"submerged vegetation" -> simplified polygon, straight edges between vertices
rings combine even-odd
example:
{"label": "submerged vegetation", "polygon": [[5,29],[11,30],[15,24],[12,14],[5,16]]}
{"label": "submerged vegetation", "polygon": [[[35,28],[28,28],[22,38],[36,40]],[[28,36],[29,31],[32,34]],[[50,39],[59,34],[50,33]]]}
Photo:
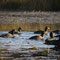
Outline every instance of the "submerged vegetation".
{"label": "submerged vegetation", "polygon": [[23,10],[30,11],[34,11],[32,10],[37,11],[60,11],[60,0],[5,0],[5,1],[2,5],[1,3],[0,9],[5,10],[14,10],[17,11],[15,10],[21,11],[25,11]]}

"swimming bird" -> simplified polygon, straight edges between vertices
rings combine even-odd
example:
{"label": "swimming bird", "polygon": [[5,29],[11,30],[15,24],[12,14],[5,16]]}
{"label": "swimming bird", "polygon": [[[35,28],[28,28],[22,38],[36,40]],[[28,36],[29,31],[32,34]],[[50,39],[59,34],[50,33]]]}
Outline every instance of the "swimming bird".
{"label": "swimming bird", "polygon": [[50,32],[50,38],[46,39],[50,41],[53,40],[54,40],[54,33],[52,32]]}
{"label": "swimming bird", "polygon": [[51,45],[55,45],[55,48],[53,49],[59,50],[60,48],[60,36],[58,40],[53,39],[55,40],[45,40],[45,44]]}
{"label": "swimming bird", "polygon": [[41,30],[36,31],[33,33],[38,34],[42,34],[44,32],[44,34],[47,34],[49,29],[50,29],[50,28],[46,26],[44,31]]}
{"label": "swimming bird", "polygon": [[[15,30],[14,34],[20,34],[22,29],[21,28],[20,26],[18,29],[18,31]],[[9,33],[11,32],[10,30]]]}
{"label": "swimming bird", "polygon": [[58,36],[54,36],[56,37],[60,37],[60,35],[56,35]]}
{"label": "swimming bird", "polygon": [[50,38],[49,38],[45,40],[45,44],[53,45],[55,41],[54,37],[54,33],[52,32],[50,32]]}
{"label": "swimming bird", "polygon": [[21,34],[21,29],[22,31],[21,27],[19,27],[17,32],[16,30],[14,34]]}
{"label": "swimming bird", "polygon": [[54,32],[55,34],[59,34],[60,32],[60,30],[53,30],[55,31],[51,31]]}
{"label": "swimming bird", "polygon": [[13,38],[14,36],[15,29],[11,30],[8,34],[4,34],[0,35],[0,37],[9,38]]}
{"label": "swimming bird", "polygon": [[43,39],[44,39],[44,32],[41,32],[43,33],[39,36],[33,36],[28,39],[38,40]]}

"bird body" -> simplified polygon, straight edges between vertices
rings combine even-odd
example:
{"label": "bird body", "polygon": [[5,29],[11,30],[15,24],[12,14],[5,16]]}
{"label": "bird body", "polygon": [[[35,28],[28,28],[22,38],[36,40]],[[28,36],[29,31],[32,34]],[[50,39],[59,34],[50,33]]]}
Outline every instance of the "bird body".
{"label": "bird body", "polygon": [[37,40],[44,39],[44,37],[40,36],[34,36],[28,39],[32,39]]}
{"label": "bird body", "polygon": [[46,39],[45,42],[46,44],[50,44],[53,45],[55,41],[54,37],[54,33],[52,32],[50,32],[50,38]]}
{"label": "bird body", "polygon": [[14,36],[11,34],[4,34],[0,36],[0,37],[9,38],[9,37],[13,38]]}
{"label": "bird body", "polygon": [[36,31],[33,33],[38,34],[42,34],[44,32],[44,34],[47,34],[49,29],[50,29],[50,28],[46,26],[44,31],[41,30]]}
{"label": "bird body", "polygon": [[50,32],[50,38],[46,39],[49,41],[54,40],[54,33],[52,32]]}
{"label": "bird body", "polygon": [[41,35],[37,36],[33,36],[28,39],[31,39],[37,40],[44,39],[44,31]]}
{"label": "bird body", "polygon": [[56,35],[58,36],[54,36],[56,37],[60,37],[60,35]]}
{"label": "bird body", "polygon": [[39,30],[34,32],[36,34],[41,34],[45,31]]}
{"label": "bird body", "polygon": [[57,34],[59,34],[60,32],[60,30],[53,30],[55,31],[51,31]]}
{"label": "bird body", "polygon": [[13,38],[14,36],[14,32],[15,30],[14,29],[9,32],[11,33],[5,34],[0,35],[0,37],[9,38]]}

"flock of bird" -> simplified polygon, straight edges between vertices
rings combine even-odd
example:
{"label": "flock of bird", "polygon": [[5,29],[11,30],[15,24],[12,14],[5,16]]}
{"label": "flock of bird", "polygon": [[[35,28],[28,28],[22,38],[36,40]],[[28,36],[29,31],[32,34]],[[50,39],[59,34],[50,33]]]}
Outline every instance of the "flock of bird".
{"label": "flock of bird", "polygon": [[6,34],[4,34],[0,35],[0,37],[9,38],[14,38],[14,34],[20,34],[21,32],[21,27],[19,27],[17,32],[15,29],[13,29]]}
{"label": "flock of bird", "polygon": [[[39,40],[42,39],[40,40],[44,39],[44,35],[47,35],[50,29],[50,28],[46,26],[44,30],[45,31],[39,30],[34,32],[34,34],[41,34],[38,36],[33,36],[28,39],[31,39]],[[6,34],[4,34],[0,35],[0,37],[9,38],[14,38],[14,34],[19,34],[17,35],[21,34],[21,32],[22,28],[20,27],[19,27],[17,32],[15,29],[13,29]],[[54,30],[56,31],[51,31],[50,34],[50,38],[46,40],[53,40],[54,36],[55,33],[56,34],[60,34],[60,30]],[[55,36],[56,37],[60,37],[60,35],[56,35],[58,36]]]}
{"label": "flock of bird", "polygon": [[[50,35],[50,38],[48,38],[45,40],[45,44],[50,44],[51,46],[51,44],[54,45],[55,45],[56,49],[60,49],[60,34],[60,30],[53,30],[55,31],[51,31],[49,35]],[[39,30],[34,32],[34,34],[41,34],[38,36],[33,36],[28,39],[33,40],[44,40],[44,35],[48,35],[48,33],[50,29],[50,28],[46,26],[44,30],[45,31]],[[14,34],[16,34],[20,35],[21,34],[21,30],[22,30],[20,26],[18,29],[18,31],[17,31],[14,29],[13,29],[6,34],[4,34],[0,35],[0,37],[9,38],[14,38]],[[58,37],[59,39],[57,40],[54,39],[54,37]]]}

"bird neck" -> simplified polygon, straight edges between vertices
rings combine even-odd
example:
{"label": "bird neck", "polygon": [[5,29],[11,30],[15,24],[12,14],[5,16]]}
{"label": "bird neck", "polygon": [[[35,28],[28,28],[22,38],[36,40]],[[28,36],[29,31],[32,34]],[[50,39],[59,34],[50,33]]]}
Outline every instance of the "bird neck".
{"label": "bird neck", "polygon": [[17,31],[20,32],[21,32],[21,28],[20,30]]}
{"label": "bird neck", "polygon": [[41,34],[42,38],[44,35],[45,34]]}
{"label": "bird neck", "polygon": [[52,38],[54,37],[53,32],[50,33],[50,34],[51,39]]}
{"label": "bird neck", "polygon": [[14,35],[14,33],[15,32],[11,31],[10,34]]}

